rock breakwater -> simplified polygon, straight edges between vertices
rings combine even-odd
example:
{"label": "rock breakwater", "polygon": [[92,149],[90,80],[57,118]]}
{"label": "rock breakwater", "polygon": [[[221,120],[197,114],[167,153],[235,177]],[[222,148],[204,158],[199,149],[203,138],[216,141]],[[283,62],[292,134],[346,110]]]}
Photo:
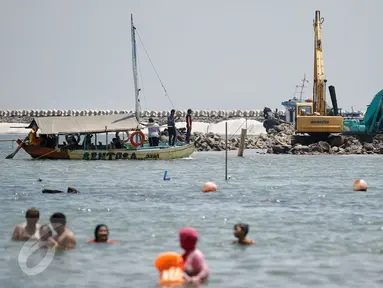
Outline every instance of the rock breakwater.
{"label": "rock breakwater", "polygon": [[[213,133],[200,133],[194,132],[190,139],[195,143],[196,151],[223,151],[226,149],[226,145],[225,136]],[[245,149],[259,149],[266,150],[269,146],[269,139],[267,133],[261,133],[260,135],[248,137],[245,140]],[[240,137],[228,135],[228,150],[235,150],[239,149]],[[185,140],[185,129],[179,129],[179,132],[177,138],[181,141]],[[161,141],[167,141],[167,130],[161,132]]]}
{"label": "rock breakwater", "polygon": [[[56,110],[0,110],[0,122],[15,123],[27,123],[31,121],[33,117],[52,117],[75,116],[89,116],[102,115],[125,114],[133,114],[135,111],[121,110]],[[210,123],[217,123],[228,119],[245,118],[253,120],[263,120],[263,110],[195,110],[193,113],[194,121]],[[161,123],[167,119],[165,118],[169,115],[170,111],[154,111],[146,110],[140,112],[140,117],[144,122],[150,117]],[[176,116],[183,118],[186,116],[186,110],[180,110],[176,112]],[[279,113],[283,116],[283,111]]]}
{"label": "rock breakwater", "polygon": [[341,155],[364,154],[383,154],[383,137],[380,135],[374,137],[371,142],[367,142],[355,136],[344,136],[345,140],[341,145],[331,145],[327,142],[323,141],[309,145],[301,145],[299,144],[291,145],[291,139],[294,134],[294,126],[289,124],[282,124],[269,130],[267,144],[267,153],[274,154],[285,154],[308,155],[318,155],[322,154]]}
{"label": "rock breakwater", "polygon": [[[257,136],[247,137],[245,141],[245,149],[260,149],[269,154],[283,154],[306,155],[349,155],[383,154],[383,136],[375,136],[371,142],[363,141],[357,137],[351,136],[345,136],[345,140],[343,144],[339,146],[331,146],[328,142],[322,141],[307,146],[298,144],[291,145],[291,139],[294,134],[294,126],[289,124],[282,124],[272,129],[267,133],[262,133]],[[192,139],[195,143],[197,151],[225,151],[225,137],[216,134],[210,133],[205,134],[201,133],[194,133]],[[240,142],[240,137],[231,137],[228,135],[228,150],[238,150]],[[184,135],[179,134],[179,140],[183,140]],[[165,130],[164,135],[167,135]]]}

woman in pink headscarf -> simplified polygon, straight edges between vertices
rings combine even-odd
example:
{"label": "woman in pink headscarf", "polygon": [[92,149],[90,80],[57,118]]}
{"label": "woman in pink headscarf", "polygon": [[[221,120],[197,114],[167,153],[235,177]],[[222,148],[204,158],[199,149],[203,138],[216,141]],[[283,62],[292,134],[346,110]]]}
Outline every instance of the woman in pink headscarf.
{"label": "woman in pink headscarf", "polygon": [[184,261],[184,272],[191,278],[186,281],[194,283],[195,284],[199,284],[205,282],[210,274],[209,269],[205,261],[203,253],[199,249],[195,248],[198,240],[198,235],[196,229],[189,227],[185,227],[187,228],[182,228],[179,232],[180,242],[181,248],[185,250],[185,252],[182,256]]}

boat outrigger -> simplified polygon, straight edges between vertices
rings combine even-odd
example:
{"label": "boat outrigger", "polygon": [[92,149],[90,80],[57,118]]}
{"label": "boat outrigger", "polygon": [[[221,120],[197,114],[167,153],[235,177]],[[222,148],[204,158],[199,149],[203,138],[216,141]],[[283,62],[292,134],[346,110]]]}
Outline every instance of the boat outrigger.
{"label": "boat outrigger", "polygon": [[[133,16],[131,17],[132,45],[132,57],[136,104],[135,113],[126,116],[124,114],[89,116],[39,117],[34,118],[27,128],[32,130],[24,140],[17,139],[18,146],[16,151],[6,157],[8,159],[13,158],[18,151],[22,148],[34,159],[57,159],[80,160],[166,160],[189,157],[195,151],[195,147],[194,143],[176,142],[174,146],[170,146],[166,143],[161,142],[156,146],[151,146],[145,140],[145,136],[141,129],[147,128],[139,121],[140,108],[139,93],[137,77],[135,29],[133,23]],[[120,133],[128,135],[126,140],[120,138]],[[111,133],[115,134],[109,143]],[[64,137],[65,141],[60,141]]]}

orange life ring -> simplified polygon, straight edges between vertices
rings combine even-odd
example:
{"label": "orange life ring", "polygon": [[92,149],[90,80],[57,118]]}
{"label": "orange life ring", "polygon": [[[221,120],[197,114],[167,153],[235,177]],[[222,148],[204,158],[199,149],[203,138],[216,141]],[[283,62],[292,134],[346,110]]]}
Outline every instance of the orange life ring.
{"label": "orange life ring", "polygon": [[160,284],[169,284],[184,283],[183,268],[183,259],[181,255],[177,253],[173,252],[167,252],[160,254],[157,258],[155,262],[155,266],[160,273],[160,281],[159,279]]}
{"label": "orange life ring", "polygon": [[[141,146],[144,142],[145,140],[145,136],[143,132],[141,131],[136,131],[131,134],[129,140],[130,138],[130,143],[135,147]],[[135,142],[134,138],[136,135],[140,135],[140,140],[137,144],[137,142]]]}

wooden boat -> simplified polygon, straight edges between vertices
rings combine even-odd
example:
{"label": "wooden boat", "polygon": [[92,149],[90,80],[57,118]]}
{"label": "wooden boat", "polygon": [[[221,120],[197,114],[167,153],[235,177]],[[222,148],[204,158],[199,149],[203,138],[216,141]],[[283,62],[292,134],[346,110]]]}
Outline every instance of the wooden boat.
{"label": "wooden boat", "polygon": [[[182,142],[175,143],[175,146],[170,146],[166,143],[160,143],[159,146],[151,146],[143,141],[144,139],[141,128],[145,128],[137,120],[134,116],[126,119],[122,114],[116,115],[84,116],[62,117],[41,117],[35,118],[27,128],[32,129],[26,140],[17,140],[18,145],[27,152],[33,159],[57,159],[80,160],[166,160],[189,157],[194,151],[195,147],[194,143],[186,144]],[[131,131],[129,141],[119,149],[111,148],[111,144],[107,144],[111,133],[124,131]],[[140,141],[133,140],[139,134]],[[105,145],[100,141],[105,136]],[[62,137],[66,137],[64,142],[60,144]],[[40,135],[36,138],[37,130]]]}
{"label": "wooden boat", "polygon": [[[35,117],[27,128],[32,129],[27,138],[23,140],[17,139],[19,145],[15,152],[7,156],[8,159],[13,158],[16,153],[22,148],[34,159],[57,159],[80,160],[168,160],[188,157],[195,151],[195,147],[194,143],[176,142],[174,146],[168,146],[168,143],[161,143],[157,146],[151,146],[145,142],[145,137],[141,129],[147,128],[139,122],[139,117],[140,107],[137,75],[135,29],[132,16],[131,22],[132,44],[132,56],[136,106],[135,113],[127,116],[122,114],[90,116],[50,117]],[[110,133],[116,133],[122,132],[128,134],[128,140],[118,141],[119,145],[113,138],[113,143],[109,143]],[[65,141],[60,145],[60,139],[65,136]],[[105,145],[100,141],[103,137],[105,137]],[[119,137],[117,133],[115,138]],[[39,137],[36,136],[38,131]],[[114,147],[122,145],[117,148]]]}

